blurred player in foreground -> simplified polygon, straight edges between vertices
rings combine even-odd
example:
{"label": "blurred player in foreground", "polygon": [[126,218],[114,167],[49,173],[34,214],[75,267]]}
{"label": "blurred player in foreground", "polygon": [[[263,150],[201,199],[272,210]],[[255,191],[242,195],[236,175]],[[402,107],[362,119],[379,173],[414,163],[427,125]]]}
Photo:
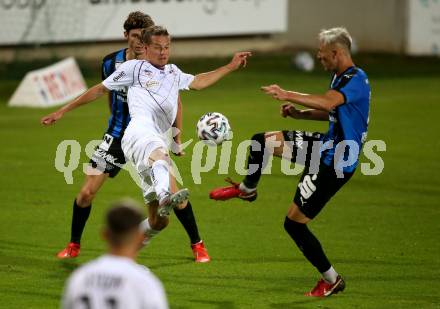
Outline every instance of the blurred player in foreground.
{"label": "blurred player in foreground", "polygon": [[[170,211],[188,199],[189,193],[187,189],[178,190],[174,182],[170,180],[173,174],[168,152],[167,133],[176,119],[179,91],[191,89],[200,90],[210,86],[228,74],[246,65],[246,61],[251,52],[240,52],[235,54],[230,63],[210,72],[193,75],[184,73],[176,66],[168,63],[170,52],[171,38],[166,29],[158,26],[152,26],[142,32],[142,41],[145,45],[148,61],[142,60],[132,60],[125,62],[113,73],[101,83],[94,86],[72,103],[61,108],[62,114],[79,106],[95,100],[111,90],[118,90],[128,88],[128,105],[131,118],[130,122],[124,133],[121,144],[125,157],[132,161],[144,184],[143,189],[143,196],[149,210],[148,220],[144,221],[142,226],[148,239],[152,238],[168,225]],[[53,123],[61,117],[54,113],[43,118],[42,123],[48,125]]]}
{"label": "blurred player in foreground", "polygon": [[263,91],[275,99],[286,102],[291,102],[309,108],[305,110],[299,110],[291,103],[281,104],[281,116],[299,119],[329,121],[329,129],[326,134],[301,131],[280,131],[255,134],[252,138],[253,142],[248,159],[248,174],[241,184],[232,182],[232,186],[216,189],[211,192],[210,197],[217,200],[226,200],[235,197],[254,202],[257,195],[256,188],[262,172],[271,154],[291,160],[305,165],[305,169],[296,190],[295,196],[286,216],[284,224],[285,229],[309,261],[322,275],[316,286],[305,295],[310,296],[325,297],[344,290],[345,282],[332,266],[326,256],[319,242],[306,225],[317,215],[331,198],[352,176],[358,164],[360,150],[366,138],[368,125],[370,98],[370,87],[366,74],[353,63],[350,51],[352,39],[345,28],[334,28],[322,31],[319,35],[320,46],[317,56],[324,68],[333,73],[330,89],[322,95],[305,94],[281,89],[278,85],[262,87]]}
{"label": "blurred player in foreground", "polygon": [[[80,252],[81,237],[90,213],[92,201],[106,180],[117,176],[122,167],[126,162],[121,146],[121,139],[130,120],[127,102],[127,89],[122,89],[117,91],[111,91],[108,96],[111,114],[108,127],[101,143],[95,151],[90,162],[91,166],[81,189],[74,201],[71,228],[71,239],[67,246],[57,254],[58,259],[75,258]],[[141,30],[155,24],[149,15],[137,11],[130,13],[124,24],[124,35],[127,40],[128,48],[121,49],[104,57],[102,65],[102,76],[103,80],[113,73],[120,65],[126,61],[134,59],[146,59],[146,51],[141,41]],[[182,224],[190,239],[192,251],[196,262],[209,262],[210,258],[198,231],[198,228],[192,208],[191,203],[188,201],[174,209],[176,216]],[[176,145],[180,145],[180,137],[182,121],[181,103],[179,98],[179,107],[174,125],[180,131],[174,138]],[[62,110],[54,113],[56,117],[62,116]],[[177,150],[177,155],[183,155],[181,151]]]}
{"label": "blurred player in foreground", "polygon": [[108,253],[97,259],[88,263],[73,272],[66,284],[62,301],[62,307],[66,309],[85,308],[130,308],[157,309],[168,308],[166,297],[162,284],[147,268],[138,264],[134,261],[137,255],[138,249],[144,239],[143,232],[138,228],[143,218],[141,211],[129,201],[123,201],[116,204],[107,213],[103,237],[108,245]]}

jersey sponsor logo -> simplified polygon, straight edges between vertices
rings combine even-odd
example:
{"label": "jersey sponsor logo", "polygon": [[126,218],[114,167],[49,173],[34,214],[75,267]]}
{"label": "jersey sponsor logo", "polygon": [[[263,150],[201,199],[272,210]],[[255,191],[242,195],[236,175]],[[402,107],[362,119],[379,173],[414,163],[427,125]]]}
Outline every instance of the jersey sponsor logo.
{"label": "jersey sponsor logo", "polygon": [[141,74],[143,76],[151,77],[153,74],[154,73],[150,70],[146,69],[144,69]]}
{"label": "jersey sponsor logo", "polygon": [[118,75],[113,78],[113,81],[116,82],[126,75],[124,71],[121,71]]}
{"label": "jersey sponsor logo", "polygon": [[145,87],[148,88],[152,88],[159,85],[160,83],[158,81],[150,80],[151,81],[147,81],[145,84]]}
{"label": "jersey sponsor logo", "polygon": [[117,92],[117,100],[123,102],[123,103],[127,103],[127,92],[123,90]]}

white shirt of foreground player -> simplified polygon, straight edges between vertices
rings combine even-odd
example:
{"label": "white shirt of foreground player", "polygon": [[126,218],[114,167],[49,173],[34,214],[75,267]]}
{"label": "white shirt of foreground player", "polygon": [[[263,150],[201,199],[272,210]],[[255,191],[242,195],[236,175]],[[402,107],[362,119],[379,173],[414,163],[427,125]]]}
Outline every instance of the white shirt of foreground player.
{"label": "white shirt of foreground player", "polygon": [[136,263],[132,260],[128,258],[110,255],[105,255],[95,260],[90,262],[76,270],[69,278],[65,287],[62,303],[62,308],[68,309],[85,308],[95,309],[98,308],[129,308],[156,309],[169,308],[163,287],[161,283],[147,268]]}
{"label": "white shirt of foreground player", "polygon": [[102,83],[108,90],[120,90],[128,87],[127,98],[131,120],[128,127],[134,128],[147,129],[151,133],[156,133],[160,135],[168,131],[174,122],[177,113],[179,90],[189,90],[189,86],[194,79],[194,75],[183,73],[175,64],[168,64],[162,69],[157,68],[147,61],[143,60],[131,60],[123,63],[106,79]]}

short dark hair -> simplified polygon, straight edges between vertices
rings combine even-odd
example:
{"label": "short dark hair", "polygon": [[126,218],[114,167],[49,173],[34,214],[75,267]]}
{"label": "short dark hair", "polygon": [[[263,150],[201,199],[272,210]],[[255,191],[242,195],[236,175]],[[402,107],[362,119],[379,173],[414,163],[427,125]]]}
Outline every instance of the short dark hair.
{"label": "short dark hair", "polygon": [[143,215],[141,211],[134,201],[128,200],[121,200],[121,201],[114,203],[111,209],[107,212],[106,217],[106,227],[108,234],[108,241],[113,245],[118,246],[123,245],[126,241],[135,231],[139,229],[139,226],[143,219]]}
{"label": "short dark hair", "polygon": [[152,19],[149,15],[139,11],[135,11],[130,13],[127,18],[123,25],[124,29],[127,33],[131,30],[134,29],[141,29],[149,27],[154,25],[154,21]]}
{"label": "short dark hair", "polygon": [[146,44],[150,44],[151,42],[151,37],[154,36],[169,36],[168,30],[165,27],[161,26],[154,25],[142,30],[142,36],[141,34],[142,40],[142,42]]}

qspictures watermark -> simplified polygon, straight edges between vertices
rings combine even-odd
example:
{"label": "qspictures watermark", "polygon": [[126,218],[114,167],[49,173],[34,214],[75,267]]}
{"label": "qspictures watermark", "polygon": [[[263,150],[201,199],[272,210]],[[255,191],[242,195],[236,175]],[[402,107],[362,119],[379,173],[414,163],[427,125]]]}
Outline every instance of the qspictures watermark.
{"label": "qspictures watermark", "polygon": [[[201,141],[194,142],[192,139],[180,145],[171,142],[169,149],[176,149],[187,150],[192,144],[192,153],[190,163],[190,175],[194,184],[202,184],[202,175],[217,169],[217,174],[224,175],[231,173],[232,169],[241,176],[252,174],[259,168],[256,164],[247,165],[248,150],[250,147],[254,151],[261,151],[263,147],[255,140],[244,140],[237,145],[234,158],[232,154],[233,145],[232,141],[226,141],[217,147]],[[351,166],[357,161],[361,151],[367,161],[359,163],[358,169],[363,175],[372,176],[381,174],[384,169],[384,160],[379,154],[386,151],[386,143],[382,140],[370,140],[365,143],[360,151],[357,142],[348,140],[340,142],[333,148],[333,141],[328,141],[324,143],[320,141],[313,141],[309,164],[311,173],[318,172],[321,161],[321,155],[325,150],[334,148],[334,169],[338,177],[344,177],[343,169]],[[128,172],[133,180],[141,187],[141,180],[135,168],[131,162],[121,164],[105,151],[109,147],[108,142],[104,140],[93,140],[87,143],[84,150],[88,158],[93,158],[97,164],[97,168],[91,168],[90,163],[82,163],[82,169],[85,175],[95,175],[106,169],[105,165],[109,162]],[[57,147],[54,165],[57,171],[63,173],[66,184],[73,184],[73,172],[80,167],[80,159],[83,148],[77,140],[64,140]],[[306,161],[308,142],[304,140],[299,146],[298,141],[284,141],[283,153],[280,161],[281,172],[286,176],[302,174]],[[273,151],[276,147],[280,147],[282,142],[269,139],[265,142],[262,174],[271,174],[273,165]],[[184,181],[176,163],[170,158],[172,168],[170,172],[182,186]],[[296,147],[296,154],[295,163],[291,163],[293,147]],[[96,161],[97,156],[102,159]]]}

